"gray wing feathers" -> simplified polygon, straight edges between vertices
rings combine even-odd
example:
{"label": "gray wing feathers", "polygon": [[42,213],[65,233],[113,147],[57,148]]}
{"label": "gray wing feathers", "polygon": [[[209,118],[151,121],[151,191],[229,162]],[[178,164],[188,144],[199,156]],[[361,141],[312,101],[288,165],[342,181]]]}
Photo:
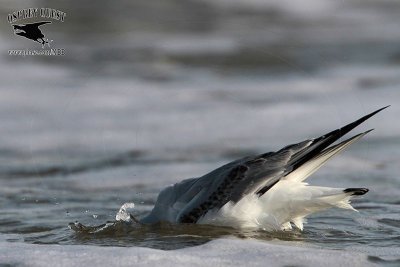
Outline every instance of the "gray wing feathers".
{"label": "gray wing feathers", "polygon": [[[243,165],[235,166],[215,189],[213,186],[206,187],[201,190],[199,194],[194,197],[179,214],[177,220],[178,222],[189,223],[194,223],[201,217],[210,210],[216,208],[220,207],[222,203],[226,203],[228,202],[233,189],[239,181],[240,181],[244,178],[247,171],[249,168]],[[203,177],[198,179],[200,181]]]}
{"label": "gray wing feathers", "polygon": [[[185,223],[194,223],[201,217],[210,210],[215,208],[219,209],[229,201],[237,202],[244,196],[250,193],[254,193],[261,188],[277,182],[282,176],[285,170],[285,167],[293,152],[290,148],[289,150],[273,153],[264,158],[265,154],[251,158],[246,158],[241,161],[237,161],[236,165],[228,164],[198,179],[189,191],[195,191],[199,192],[186,206],[178,215],[177,221]],[[198,190],[199,187],[204,189]]]}
{"label": "gray wing feathers", "polygon": [[260,196],[266,192],[273,186],[283,177],[296,170],[305,163],[323,153],[331,151],[328,147],[327,151],[325,149],[344,135],[357,126],[386,107],[384,107],[361,118],[343,127],[328,133],[318,138],[305,141],[287,146],[276,152],[270,152],[253,157],[247,157],[227,164],[195,180],[185,194],[177,200],[181,203],[188,203],[184,207],[178,214],[176,221],[186,223],[194,223],[212,209],[218,209],[230,201],[236,202],[248,194],[255,193]]}

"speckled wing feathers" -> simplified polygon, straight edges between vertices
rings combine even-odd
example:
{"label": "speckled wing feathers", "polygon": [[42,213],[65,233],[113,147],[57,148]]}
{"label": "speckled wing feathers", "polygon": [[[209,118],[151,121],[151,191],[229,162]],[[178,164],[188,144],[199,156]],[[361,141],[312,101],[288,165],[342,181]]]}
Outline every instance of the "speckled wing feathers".
{"label": "speckled wing feathers", "polygon": [[276,152],[269,152],[253,157],[247,157],[227,164],[199,178],[193,184],[192,188],[187,191],[192,192],[200,192],[192,198],[178,215],[177,222],[188,223],[195,223],[210,210],[220,208],[230,201],[237,202],[248,194],[254,193],[260,196],[264,194],[285,176],[294,171],[305,163],[317,156],[338,139],[366,120],[387,107],[384,107],[365,116],[343,127],[328,133],[318,138],[305,141],[287,146]]}

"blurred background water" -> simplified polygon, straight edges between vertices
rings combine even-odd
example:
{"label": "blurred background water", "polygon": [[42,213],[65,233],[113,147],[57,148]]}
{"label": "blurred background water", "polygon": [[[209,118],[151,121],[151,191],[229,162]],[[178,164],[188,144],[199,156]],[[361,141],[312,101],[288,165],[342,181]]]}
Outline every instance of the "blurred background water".
{"label": "blurred background water", "polygon": [[[66,245],[80,244],[153,247],[165,250],[197,245],[222,236],[252,237],[267,242],[275,239],[288,241],[287,245],[302,243],[327,248],[367,253],[371,263],[398,264],[400,239],[400,201],[399,197],[400,129],[398,122],[400,91],[400,2],[395,0],[340,1],[326,0],[279,1],[275,0],[117,1],[8,1],[0,2],[0,82],[0,234],[14,234],[7,241]],[[113,219],[120,206],[126,202],[135,202],[138,217],[150,210],[160,189],[185,178],[199,176],[229,161],[242,156],[279,149],[287,144],[318,136],[387,104],[392,106],[363,125],[359,131],[375,128],[366,138],[335,159],[311,178],[310,183],[339,187],[368,187],[372,191],[354,204],[360,213],[334,210],[310,217],[303,233],[278,234],[264,233],[240,233],[227,229],[220,229],[162,226],[130,232],[116,231],[98,236],[77,236],[67,227],[68,223],[77,220],[86,224],[97,225]],[[67,54],[61,57],[9,56],[8,49],[40,49],[39,44],[15,35],[6,14],[28,7],[50,7],[66,12],[65,22],[55,22],[41,27],[55,48],[64,48]]]}

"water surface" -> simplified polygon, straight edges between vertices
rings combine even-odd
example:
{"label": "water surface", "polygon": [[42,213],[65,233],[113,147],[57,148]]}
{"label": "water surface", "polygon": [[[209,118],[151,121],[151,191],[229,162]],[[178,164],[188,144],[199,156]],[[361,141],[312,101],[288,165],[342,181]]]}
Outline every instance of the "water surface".
{"label": "water surface", "polygon": [[[255,239],[267,245],[279,244],[288,247],[310,248],[309,254],[325,251],[338,250],[344,253],[360,253],[367,263],[395,265],[399,263],[400,215],[400,129],[398,125],[400,72],[399,2],[395,1],[369,1],[361,4],[356,1],[333,3],[329,1],[304,1],[307,8],[287,2],[241,1],[197,1],[180,4],[170,1],[149,3],[145,1],[123,1],[111,6],[102,1],[100,5],[63,3],[58,8],[67,12],[66,22],[58,29],[53,28],[48,31],[58,45],[66,48],[67,56],[60,58],[12,58],[3,53],[0,63],[0,225],[1,247],[4,251],[10,243],[21,244],[59,245],[67,250],[80,247],[148,247],[163,251],[208,246],[229,246],[231,238],[239,238],[238,248],[251,245]],[[78,221],[86,225],[100,225],[113,220],[120,206],[128,201],[136,203],[135,216],[141,216],[150,211],[160,190],[168,185],[190,177],[198,177],[223,164],[240,157],[279,149],[285,145],[321,135],[389,103],[393,106],[368,121],[355,132],[376,128],[371,133],[316,173],[309,181],[313,184],[338,187],[368,187],[370,192],[353,203],[358,212],[332,210],[311,216],[303,232],[273,233],[204,226],[162,224],[135,228],[117,225],[98,232],[77,234],[68,228],[69,223]],[[0,29],[1,50],[32,45],[13,35],[8,24]],[[0,258],[5,263],[21,262],[27,264],[16,252],[8,251],[10,258]],[[20,1],[0,8],[2,15],[24,6]],[[53,6],[49,1],[32,1],[32,6]],[[336,265],[333,259],[328,265]]]}

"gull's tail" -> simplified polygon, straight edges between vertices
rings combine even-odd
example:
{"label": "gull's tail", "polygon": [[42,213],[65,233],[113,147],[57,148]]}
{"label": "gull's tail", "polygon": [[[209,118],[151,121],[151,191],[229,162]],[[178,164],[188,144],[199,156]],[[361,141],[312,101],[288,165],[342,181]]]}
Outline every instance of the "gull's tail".
{"label": "gull's tail", "polygon": [[223,206],[220,210],[210,212],[200,219],[199,223],[229,226],[236,228],[260,228],[271,231],[280,230],[288,230],[292,229],[292,225],[303,231],[303,225],[307,216],[313,213],[335,207],[344,209],[355,210],[351,205],[351,199],[355,196],[363,195],[369,191],[365,188],[334,188],[315,186],[310,186],[306,183],[292,180],[281,180],[265,194],[260,197],[251,194],[244,197],[237,203],[230,202]]}
{"label": "gull's tail", "polygon": [[[336,145],[330,147],[324,150],[302,165],[282,179],[264,195],[260,199],[263,209],[263,214],[270,214],[264,218],[263,224],[269,225],[274,224],[282,230],[286,230],[291,229],[293,224],[302,231],[305,217],[313,213],[334,207],[346,209],[355,210],[350,203],[352,197],[366,194],[369,190],[366,188],[349,188],[345,189],[314,186],[310,186],[303,181],[316,171],[330,159],[364,136],[373,129],[367,131],[354,136]],[[259,221],[263,220],[261,217]]]}
{"label": "gull's tail", "polygon": [[286,180],[287,181],[281,181],[266,194],[260,198],[263,209],[263,214],[268,214],[269,216],[259,218],[260,223],[267,225],[274,225],[282,230],[287,230],[292,228],[291,224],[294,224],[298,229],[302,230],[305,217],[313,213],[334,207],[345,209],[355,210],[350,203],[352,197],[362,195],[369,191],[365,188],[349,188],[345,189],[313,186],[308,186],[308,184],[302,182]]}

